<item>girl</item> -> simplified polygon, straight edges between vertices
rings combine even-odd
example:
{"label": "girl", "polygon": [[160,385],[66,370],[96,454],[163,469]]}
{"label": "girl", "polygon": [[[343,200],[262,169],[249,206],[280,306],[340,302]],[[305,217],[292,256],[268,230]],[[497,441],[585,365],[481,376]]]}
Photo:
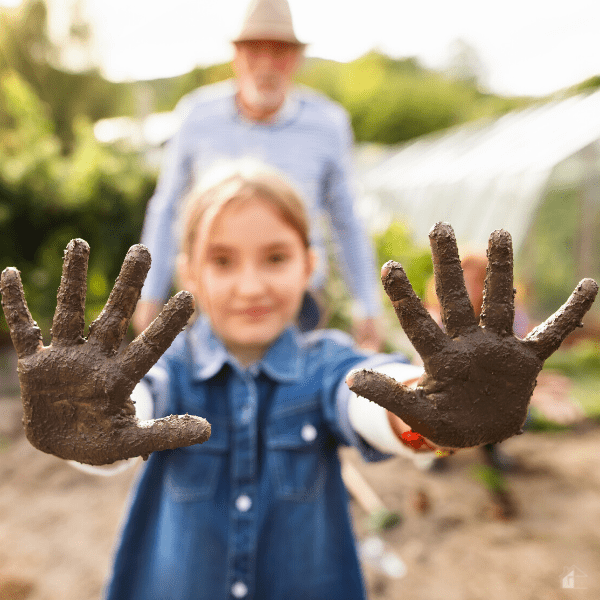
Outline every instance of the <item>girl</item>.
{"label": "girl", "polygon": [[[406,384],[423,372],[395,357],[362,354],[344,334],[328,330],[301,335],[294,324],[315,263],[302,202],[293,189],[279,177],[264,173],[248,176],[236,175],[191,198],[184,222],[183,249],[179,262],[183,285],[193,292],[201,310],[200,317],[178,337],[135,390],[139,412],[144,394],[150,399],[156,421],[138,422],[131,414],[130,391],[187,319],[185,311],[172,309],[186,298],[178,295],[161,314],[124,352],[116,354],[143,283],[141,249],[130,252],[104,311],[91,326],[87,341],[82,340],[86,258],[81,241],[69,244],[49,348],[45,347],[26,307],[17,270],[7,268],[2,277],[3,305],[17,352],[28,436],[34,442],[50,421],[52,429],[37,447],[66,458],[78,458],[80,449],[89,448],[95,464],[152,452],[135,486],[105,596],[111,600],[223,600],[230,597],[269,600],[361,600],[365,598],[337,453],[339,444],[352,444],[370,461],[411,448],[429,451],[436,446],[409,430],[412,426],[439,445],[461,447],[497,441],[515,434],[525,418],[529,396],[543,361],[579,322],[594,300],[598,287],[590,280],[581,283],[567,304],[543,327],[523,342],[512,337],[512,258],[508,234],[497,233],[490,244],[490,266],[481,328],[477,326],[462,279],[456,243],[448,225],[438,224],[431,233],[436,280],[447,337],[418,301],[399,265],[385,264],[382,270],[384,285],[404,329],[424,361],[425,373],[415,391],[365,367],[378,366]],[[344,378],[351,369],[359,367],[345,379],[352,388],[386,406],[392,413],[350,392]],[[205,423],[206,418],[213,428],[207,442]]]}
{"label": "girl", "polygon": [[[303,202],[282,178],[264,172],[249,176],[235,175],[191,198],[185,214],[179,269],[182,287],[193,292],[202,314],[145,378],[154,404],[154,417],[188,413],[202,416],[212,424],[211,438],[203,444],[152,455],[137,487],[115,559],[107,598],[163,598],[220,600],[225,598],[354,600],[365,598],[337,454],[338,444],[354,444],[369,461],[386,457],[383,452],[405,447],[393,433],[383,408],[353,396],[343,381],[350,369],[366,359],[341,332],[320,331],[302,337],[293,325],[315,264]],[[405,364],[394,367],[405,370],[402,380],[415,375],[415,368]],[[370,358],[364,366],[391,362],[388,356]],[[365,421],[371,415],[361,437],[351,423]],[[364,440],[380,438],[374,447]]]}

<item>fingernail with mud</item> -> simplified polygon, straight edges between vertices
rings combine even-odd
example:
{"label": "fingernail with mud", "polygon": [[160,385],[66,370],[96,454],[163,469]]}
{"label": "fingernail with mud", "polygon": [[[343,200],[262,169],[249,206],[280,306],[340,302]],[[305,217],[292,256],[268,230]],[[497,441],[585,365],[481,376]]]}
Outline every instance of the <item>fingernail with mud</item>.
{"label": "fingernail with mud", "polygon": [[352,371],[347,375],[346,380],[346,384],[351,388],[354,384],[354,380],[356,372],[357,371]]}
{"label": "fingernail with mud", "polygon": [[388,277],[393,267],[393,263],[392,261],[388,261],[382,266],[381,273],[381,278],[384,279]]}

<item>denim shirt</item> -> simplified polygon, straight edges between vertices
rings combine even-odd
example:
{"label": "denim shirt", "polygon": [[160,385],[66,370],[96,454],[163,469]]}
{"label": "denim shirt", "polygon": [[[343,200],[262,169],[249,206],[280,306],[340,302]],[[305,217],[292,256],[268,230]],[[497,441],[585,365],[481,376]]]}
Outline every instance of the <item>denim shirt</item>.
{"label": "denim shirt", "polygon": [[[155,402],[155,416],[189,413],[204,417],[212,424],[211,438],[203,444],[152,454],[138,477],[114,560],[114,569],[106,593],[109,600],[220,600],[239,598],[262,600],[364,600],[365,596],[337,452],[339,444],[354,444],[368,461],[387,457],[364,443],[350,426],[346,410],[349,393],[343,379],[348,371],[366,359],[341,332],[321,331],[303,335],[294,328],[286,329],[260,362],[245,370],[227,352],[202,318],[178,337],[169,351],[147,375]],[[381,355],[368,359],[367,363],[389,362],[390,356]]]}

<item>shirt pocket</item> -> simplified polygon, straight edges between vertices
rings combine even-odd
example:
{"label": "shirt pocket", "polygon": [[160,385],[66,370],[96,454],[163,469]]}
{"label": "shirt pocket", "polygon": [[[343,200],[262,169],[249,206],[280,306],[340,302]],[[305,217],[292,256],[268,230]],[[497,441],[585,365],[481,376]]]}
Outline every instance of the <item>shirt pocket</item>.
{"label": "shirt pocket", "polygon": [[318,497],[323,489],[326,476],[326,460],[322,450],[323,438],[323,425],[320,410],[315,409],[289,414],[273,415],[266,426],[265,439],[268,466],[276,496],[281,499],[293,501],[309,501]]}
{"label": "shirt pocket", "polygon": [[226,420],[205,417],[211,424],[211,436],[206,442],[170,451],[165,477],[166,487],[170,497],[176,502],[189,502],[210,500],[214,498],[219,481],[219,475],[225,470],[229,445],[228,425]]}

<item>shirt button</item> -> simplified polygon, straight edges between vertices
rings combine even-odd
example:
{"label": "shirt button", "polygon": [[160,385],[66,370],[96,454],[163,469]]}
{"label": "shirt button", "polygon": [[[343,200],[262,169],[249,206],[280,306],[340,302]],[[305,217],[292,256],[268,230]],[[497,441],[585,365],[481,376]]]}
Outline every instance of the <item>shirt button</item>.
{"label": "shirt button", "polygon": [[317,436],[317,431],[315,427],[311,424],[307,423],[302,427],[301,431],[301,435],[302,439],[306,442],[311,442],[315,440]]}
{"label": "shirt button", "polygon": [[252,507],[252,502],[251,498],[247,495],[243,494],[243,495],[238,496],[235,502],[235,505],[238,511],[242,512],[246,512]]}
{"label": "shirt button", "polygon": [[238,581],[238,582],[234,583],[231,589],[232,595],[236,598],[241,598],[245,597],[248,593],[248,589],[246,585],[242,582]]}
{"label": "shirt button", "polygon": [[252,415],[252,409],[249,407],[244,407],[241,411],[241,423],[246,424],[250,422]]}

